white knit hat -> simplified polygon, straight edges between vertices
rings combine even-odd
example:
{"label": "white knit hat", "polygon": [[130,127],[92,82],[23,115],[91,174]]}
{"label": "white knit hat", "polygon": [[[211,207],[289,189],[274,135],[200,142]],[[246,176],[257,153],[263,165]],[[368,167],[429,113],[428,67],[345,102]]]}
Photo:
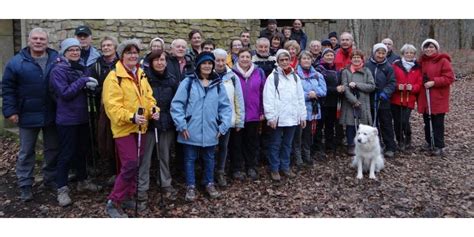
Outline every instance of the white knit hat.
{"label": "white knit hat", "polygon": [[288,51],[284,49],[279,49],[276,54],[275,57],[276,55],[276,59],[277,63],[279,58],[280,56],[280,55],[284,54],[288,56],[291,62],[291,56],[289,52],[290,51]]}
{"label": "white knit hat", "polygon": [[438,51],[440,48],[439,44],[436,40],[429,38],[424,41],[423,42],[421,46],[421,49],[423,49],[425,45],[429,43],[433,43],[437,49]]}
{"label": "white knit hat", "polygon": [[373,48],[373,52],[371,53],[375,54],[375,53],[378,49],[382,48],[386,51],[384,52],[388,52],[388,49],[385,44],[381,43],[378,43],[374,45]]}

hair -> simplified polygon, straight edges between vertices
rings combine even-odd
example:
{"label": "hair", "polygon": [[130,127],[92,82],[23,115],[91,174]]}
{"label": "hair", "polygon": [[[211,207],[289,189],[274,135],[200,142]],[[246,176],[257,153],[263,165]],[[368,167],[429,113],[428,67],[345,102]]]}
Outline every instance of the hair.
{"label": "hair", "polygon": [[393,45],[393,40],[390,39],[390,38],[386,38],[382,40],[381,43],[384,43],[384,41],[390,41]]}
{"label": "hair", "polygon": [[258,38],[256,41],[256,45],[260,44],[261,43],[268,43],[269,47],[270,45],[270,41],[265,37],[260,37],[262,38]]}
{"label": "hair", "polygon": [[297,50],[297,54],[299,54],[301,50],[301,48],[297,41],[295,40],[291,40],[287,41],[284,45],[284,49],[288,50],[289,52],[289,47],[295,47]]}
{"label": "hair", "polygon": [[348,35],[352,42],[353,41],[354,41],[353,35],[351,33],[347,32],[342,32],[344,33],[341,33],[340,37],[341,39],[343,35]]}
{"label": "hair", "polygon": [[318,40],[313,40],[310,42],[310,46],[314,44],[320,44],[318,45],[322,46],[320,41]]}
{"label": "hair", "polygon": [[284,31],[286,30],[290,30],[290,33],[292,31],[292,27],[290,26],[284,26],[282,29],[281,33],[282,33],[284,37]]}
{"label": "hair", "polygon": [[47,39],[49,39],[49,34],[45,29],[38,27],[33,29],[32,29],[29,34],[28,38],[31,38],[33,33],[41,33],[45,34]]}
{"label": "hair", "polygon": [[314,59],[312,53],[311,55],[310,51],[306,50],[304,50],[299,54],[298,59],[300,62],[303,56],[307,56],[311,58],[312,61]]}
{"label": "hair", "polygon": [[400,50],[401,54],[403,55],[406,51],[410,51],[410,50],[415,52],[416,55],[417,50],[415,46],[411,44],[404,44]]}
{"label": "hair", "polygon": [[171,44],[171,47],[174,48],[176,44],[180,41],[182,41],[186,44],[188,43],[183,39],[174,39]]}
{"label": "hair", "polygon": [[354,56],[360,56],[363,60],[365,56],[364,55],[363,51],[359,49],[356,49],[352,51],[350,56],[351,60]]}
{"label": "hair", "polygon": [[199,33],[201,36],[202,38],[202,34],[200,30],[194,29],[193,30],[192,29],[188,35],[189,40],[191,40],[194,34]]}
{"label": "hair", "polygon": [[112,36],[105,36],[101,39],[100,44],[101,48],[102,47],[102,43],[105,41],[110,40],[108,41],[112,41],[112,43],[115,49],[116,50],[118,46],[118,42],[116,38]]}
{"label": "hair", "polygon": [[147,58],[150,64],[156,59],[162,57],[160,56],[164,55],[166,60],[167,55],[166,54],[163,50],[159,50],[155,52],[152,52]]}
{"label": "hair", "polygon": [[240,33],[239,36],[242,36],[243,33],[249,33],[251,32],[247,29],[243,29]]}
{"label": "hair", "polygon": [[238,53],[238,55],[239,57],[242,53],[247,52],[252,56],[251,50],[247,48],[241,48]]}
{"label": "hair", "polygon": [[231,39],[229,46],[229,49],[232,50],[232,46],[234,41],[240,41],[241,43],[242,44],[243,44],[241,40],[239,39],[241,38],[234,38],[236,37],[232,38]]}
{"label": "hair", "polygon": [[280,40],[281,43],[282,41],[282,39],[280,34],[278,33],[273,33],[270,38],[270,44],[272,40],[276,38],[276,39]]}
{"label": "hair", "polygon": [[201,49],[203,49],[205,45],[212,45],[215,50],[216,46],[213,40],[211,39],[207,39],[201,43]]}
{"label": "hair", "polygon": [[215,57],[217,58],[218,56],[225,57],[223,58],[227,57],[227,53],[224,49],[220,48],[218,48],[213,51]]}

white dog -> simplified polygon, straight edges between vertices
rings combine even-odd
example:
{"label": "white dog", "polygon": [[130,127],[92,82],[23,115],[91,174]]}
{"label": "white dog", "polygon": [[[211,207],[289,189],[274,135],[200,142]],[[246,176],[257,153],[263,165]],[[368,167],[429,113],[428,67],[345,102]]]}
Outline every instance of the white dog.
{"label": "white dog", "polygon": [[384,166],[384,160],[382,155],[379,141],[378,132],[377,128],[361,124],[360,124],[358,128],[357,133],[354,139],[355,145],[355,156],[353,157],[352,166],[358,168],[357,175],[357,179],[362,179],[363,175],[363,171],[369,170],[369,179],[376,179],[375,172],[379,172]]}

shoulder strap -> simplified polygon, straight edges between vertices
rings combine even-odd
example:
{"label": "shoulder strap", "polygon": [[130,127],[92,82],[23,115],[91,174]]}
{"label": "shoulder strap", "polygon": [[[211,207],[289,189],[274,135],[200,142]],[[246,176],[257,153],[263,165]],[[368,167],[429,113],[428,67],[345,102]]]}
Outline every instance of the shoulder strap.
{"label": "shoulder strap", "polygon": [[275,89],[279,97],[279,92],[278,88],[279,82],[279,76],[277,72],[278,71],[274,71],[274,83]]}

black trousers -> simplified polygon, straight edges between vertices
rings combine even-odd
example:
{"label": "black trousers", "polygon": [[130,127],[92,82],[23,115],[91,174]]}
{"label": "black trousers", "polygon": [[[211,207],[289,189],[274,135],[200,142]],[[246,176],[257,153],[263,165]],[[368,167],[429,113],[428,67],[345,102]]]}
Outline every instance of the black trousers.
{"label": "black trousers", "polygon": [[259,150],[259,141],[260,137],[259,132],[259,126],[260,122],[258,121],[256,122],[246,122],[243,129],[241,129],[238,133],[235,129],[231,130],[230,140],[231,168],[233,172],[243,171],[244,165],[247,170],[251,168],[255,169],[257,164],[257,157]]}
{"label": "black trousers", "polygon": [[[445,113],[441,114],[431,115],[432,125],[433,126],[434,144],[436,148],[443,148],[445,147],[444,136],[444,121]],[[425,135],[425,140],[429,145],[431,140],[429,120],[429,115],[427,114],[423,114],[424,125]]]}
{"label": "black trousers", "polygon": [[403,107],[398,105],[392,104],[391,107],[392,115],[394,123],[394,127],[395,137],[399,145],[410,144],[411,142],[411,137],[412,133],[410,124],[409,120],[411,115],[412,109],[411,109],[407,107]]}
{"label": "black trousers", "polygon": [[324,129],[324,133],[326,150],[333,150],[335,149],[337,145],[342,145],[342,141],[344,138],[344,133],[343,126],[339,124],[339,122],[336,115],[337,111],[337,107],[323,107],[322,112],[322,117],[323,123],[320,124],[323,125]]}
{"label": "black trousers", "polygon": [[376,123],[378,123],[378,129],[382,136],[383,143],[385,146],[385,150],[387,151],[391,151],[395,152],[396,150],[396,145],[394,135],[394,131],[392,118],[392,114],[390,108],[386,109],[380,109],[378,110],[377,119]]}

